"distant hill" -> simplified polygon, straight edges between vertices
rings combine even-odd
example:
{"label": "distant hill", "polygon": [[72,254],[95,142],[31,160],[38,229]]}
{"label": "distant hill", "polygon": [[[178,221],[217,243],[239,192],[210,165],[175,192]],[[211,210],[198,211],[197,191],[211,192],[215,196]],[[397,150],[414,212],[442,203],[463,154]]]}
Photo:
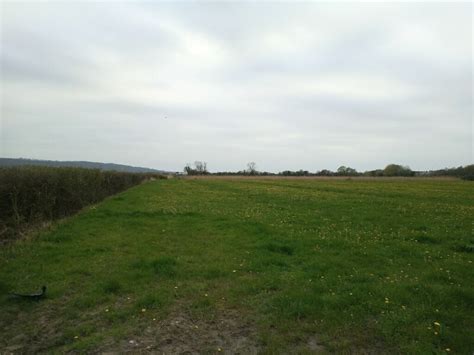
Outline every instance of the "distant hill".
{"label": "distant hill", "polygon": [[62,167],[76,167],[92,169],[97,169],[105,171],[133,172],[138,173],[146,173],[146,172],[167,174],[171,172],[141,167],[137,167],[119,164],[109,163],[105,163],[82,161],[59,161],[45,160],[25,159],[21,158],[17,159],[13,158],[0,158],[0,167],[25,166],[39,166]]}

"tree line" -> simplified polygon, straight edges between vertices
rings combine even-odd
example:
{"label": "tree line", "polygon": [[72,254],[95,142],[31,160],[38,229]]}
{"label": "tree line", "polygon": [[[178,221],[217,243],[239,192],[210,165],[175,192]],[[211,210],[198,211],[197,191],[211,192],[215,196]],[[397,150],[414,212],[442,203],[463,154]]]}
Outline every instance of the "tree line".
{"label": "tree line", "polygon": [[227,175],[262,176],[338,176],[355,177],[359,176],[378,177],[404,177],[423,176],[427,177],[446,176],[456,177],[467,180],[474,180],[474,165],[461,166],[456,168],[448,168],[436,170],[424,171],[414,171],[408,166],[396,164],[389,164],[383,169],[378,169],[360,172],[353,168],[346,166],[341,166],[335,171],[325,169],[314,172],[300,169],[295,171],[285,170],[278,173],[274,173],[263,171],[259,171],[255,162],[248,162],[246,169],[238,171],[226,171],[209,173],[206,162],[196,161],[193,167],[189,163],[184,167],[184,173],[188,175],[214,175],[223,176]]}

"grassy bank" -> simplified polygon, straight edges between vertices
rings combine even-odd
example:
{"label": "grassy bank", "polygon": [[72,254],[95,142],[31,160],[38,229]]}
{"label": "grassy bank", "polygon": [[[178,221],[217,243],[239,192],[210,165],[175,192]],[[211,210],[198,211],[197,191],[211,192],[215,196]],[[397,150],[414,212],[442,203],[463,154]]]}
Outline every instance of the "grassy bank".
{"label": "grassy bank", "polygon": [[[474,317],[472,313],[474,296],[472,216],[474,211],[474,184],[465,181],[263,180],[173,180],[151,182],[135,187],[86,210],[33,239],[0,250],[0,351],[85,351],[172,350],[289,352],[334,351],[436,353],[472,353],[474,346]],[[36,289],[45,283],[48,287],[48,298],[37,303],[17,302],[4,295],[10,290],[25,291]]]}
{"label": "grassy bank", "polygon": [[102,200],[106,197],[125,190],[152,177],[161,178],[159,174],[113,172],[79,168],[25,167],[0,168],[0,245],[12,239],[19,238],[24,233],[42,224],[74,214],[83,207]]}

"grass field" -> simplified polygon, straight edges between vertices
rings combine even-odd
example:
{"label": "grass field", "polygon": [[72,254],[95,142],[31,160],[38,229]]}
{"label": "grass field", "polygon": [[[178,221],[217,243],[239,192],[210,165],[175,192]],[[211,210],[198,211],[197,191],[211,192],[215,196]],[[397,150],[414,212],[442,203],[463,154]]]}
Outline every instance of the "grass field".
{"label": "grass field", "polygon": [[[367,180],[203,179],[199,180],[172,179],[150,182],[130,189],[57,224],[34,238],[17,243],[0,251],[0,352],[35,352],[161,350],[166,352],[196,350],[203,352],[249,352],[284,353],[288,352],[457,353],[471,354],[474,350],[474,295],[473,248],[474,186],[473,182],[442,180]],[[7,296],[6,292],[38,290],[44,283],[48,288],[48,297],[38,302],[20,302]]]}

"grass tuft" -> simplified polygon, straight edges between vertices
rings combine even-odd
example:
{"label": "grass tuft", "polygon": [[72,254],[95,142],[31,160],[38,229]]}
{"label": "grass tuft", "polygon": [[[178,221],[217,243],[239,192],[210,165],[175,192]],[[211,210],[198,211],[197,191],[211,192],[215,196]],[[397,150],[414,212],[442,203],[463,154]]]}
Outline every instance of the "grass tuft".
{"label": "grass tuft", "polygon": [[286,255],[293,255],[294,251],[294,248],[287,245],[280,245],[273,243],[269,243],[268,245],[267,243],[266,249],[272,252],[281,254]]}
{"label": "grass tuft", "polygon": [[102,288],[105,294],[117,294],[124,289],[123,288],[123,287],[119,281],[115,280],[107,280],[107,281],[103,283]]}

